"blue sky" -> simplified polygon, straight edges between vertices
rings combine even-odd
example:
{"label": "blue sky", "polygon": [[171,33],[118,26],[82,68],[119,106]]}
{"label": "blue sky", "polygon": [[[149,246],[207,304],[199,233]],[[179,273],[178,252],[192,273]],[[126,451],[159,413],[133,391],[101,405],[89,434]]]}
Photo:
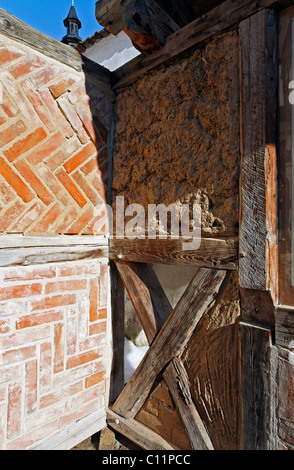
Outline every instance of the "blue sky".
{"label": "blue sky", "polygon": [[[0,8],[9,12],[21,20],[38,30],[58,40],[62,39],[66,32],[63,22],[67,15],[71,6],[71,0],[0,0]],[[82,27],[79,32],[81,38],[85,39],[95,33],[95,31],[102,29],[95,17],[95,8],[96,0],[75,0],[74,4],[79,18],[82,23]]]}

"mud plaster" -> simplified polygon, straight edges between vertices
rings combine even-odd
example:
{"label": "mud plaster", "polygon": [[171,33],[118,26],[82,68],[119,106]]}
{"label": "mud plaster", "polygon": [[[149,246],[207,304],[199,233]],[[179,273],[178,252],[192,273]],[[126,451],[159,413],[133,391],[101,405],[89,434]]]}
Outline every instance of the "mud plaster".
{"label": "mud plaster", "polygon": [[239,104],[238,33],[234,31],[217,37],[213,41],[199,49],[187,52],[179,58],[146,74],[131,86],[118,92],[116,107],[116,130],[114,144],[114,165],[113,196],[124,196],[126,204],[137,203],[142,204],[147,212],[147,204],[200,203],[202,207],[202,233],[207,236],[236,236],[238,232],[238,204],[240,159],[239,142]]}

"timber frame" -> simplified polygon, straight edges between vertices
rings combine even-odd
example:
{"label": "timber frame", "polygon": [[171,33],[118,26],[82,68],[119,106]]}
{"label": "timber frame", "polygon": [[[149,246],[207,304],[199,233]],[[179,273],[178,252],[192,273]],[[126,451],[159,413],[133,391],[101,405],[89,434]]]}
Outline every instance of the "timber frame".
{"label": "timber frame", "polygon": [[[173,23],[174,31],[158,44],[158,37],[151,41],[156,50],[147,48],[144,53],[112,74],[54,40],[48,46],[48,38],[23,29],[22,23],[0,10],[0,31],[12,38],[23,41],[53,58],[62,56],[63,61],[78,71],[88,67],[95,71],[102,82],[111,83],[114,90],[130,85],[142,75],[190,48],[195,47],[227,30],[239,28],[240,45],[241,137],[240,232],[238,239],[202,239],[200,249],[193,251],[183,251],[182,240],[111,240],[108,248],[106,239],[72,237],[69,241],[61,238],[47,239],[21,238],[22,250],[18,253],[20,239],[9,237],[12,246],[7,246],[7,239],[0,247],[0,266],[25,265],[59,260],[109,257],[111,272],[113,343],[112,374],[109,406],[107,421],[109,426],[147,450],[173,450],[169,443],[134,419],[150,392],[156,377],[161,376],[167,384],[193,449],[214,449],[213,443],[191,397],[185,368],[180,358],[181,353],[203,316],[220,294],[231,271],[238,271],[241,297],[241,318],[239,330],[241,340],[242,380],[242,449],[266,450],[277,448],[277,426],[276,405],[278,366],[277,347],[288,348],[294,332],[293,306],[279,305],[278,252],[278,167],[277,160],[278,38],[277,13],[294,3],[288,0],[226,0],[190,22],[188,17],[178,30]],[[123,317],[124,289],[126,289],[145,331],[150,347],[142,362],[125,387],[123,369]],[[152,268],[152,264],[195,266],[197,272],[176,306],[172,308]],[[96,13],[101,22],[116,34],[126,28],[120,9],[120,0],[107,0],[108,6],[101,0],[97,5]],[[138,30],[131,38],[142,43]],[[159,8],[164,9],[168,3],[161,0]],[[125,4],[136,5],[133,0]]]}
{"label": "timber frame", "polygon": [[[183,255],[180,241],[114,240],[110,242],[110,257],[112,265],[114,296],[113,311],[114,325],[114,342],[119,341],[122,322],[118,306],[122,302],[124,285],[128,293],[151,346],[139,367],[124,389],[123,382],[123,356],[117,348],[114,353],[116,372],[113,376],[113,392],[108,417],[109,426],[133,440],[144,449],[170,449],[170,445],[133,419],[149,393],[157,374],[162,374],[171,392],[193,449],[212,449],[213,445],[195,406],[190,399],[184,366],[179,359],[181,349],[196,327],[201,316],[219,292],[229,270],[237,270],[240,278],[241,312],[239,331],[241,342],[242,382],[242,449],[267,450],[277,448],[277,420],[276,409],[278,374],[278,354],[276,346],[288,345],[293,329],[293,307],[279,307],[278,250],[278,141],[277,137],[278,117],[278,13],[293,4],[293,1],[262,0],[257,2],[236,0],[227,0],[167,37],[162,45],[150,54],[145,52],[112,74],[113,90],[128,86],[144,74],[190,48],[198,45],[225,31],[239,27],[240,45],[240,100],[241,104],[240,127],[241,143],[240,232],[238,240],[203,240],[200,249]],[[197,265],[197,273],[176,307],[172,310],[150,264]],[[112,19],[111,23],[104,22],[103,1],[97,4],[96,14],[101,23],[110,29],[124,30],[128,34],[119,8],[121,0],[112,0],[116,12],[112,18],[108,9],[106,17]],[[167,351],[153,367],[162,344]],[[135,47],[139,37],[129,34]],[[186,319],[180,318],[184,307]],[[171,334],[178,329],[179,335]]]}

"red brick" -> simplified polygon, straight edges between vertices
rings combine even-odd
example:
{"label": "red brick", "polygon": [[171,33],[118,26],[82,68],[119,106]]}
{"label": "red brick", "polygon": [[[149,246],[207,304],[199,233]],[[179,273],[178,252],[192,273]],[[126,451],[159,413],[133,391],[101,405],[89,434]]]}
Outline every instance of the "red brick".
{"label": "red brick", "polygon": [[33,230],[34,233],[48,233],[50,229],[50,228],[56,221],[58,217],[62,214],[62,210],[59,204],[57,202],[44,216],[34,227]]}
{"label": "red brick", "polygon": [[66,137],[69,138],[73,136],[74,132],[72,128],[60,110],[57,103],[56,103],[48,89],[46,89],[39,92],[43,100],[46,104],[49,110],[60,129],[64,132]]}
{"label": "red brick", "polygon": [[55,226],[55,232],[59,234],[63,234],[67,229],[74,221],[77,218],[78,214],[78,210],[74,207],[73,207],[69,209],[69,210],[64,216],[62,220]]}
{"label": "red brick", "polygon": [[55,84],[50,86],[49,88],[54,97],[57,98],[66,91],[79,80],[78,79],[77,77],[73,78],[74,77],[70,77],[62,80]]}
{"label": "red brick", "polygon": [[36,408],[37,404],[37,382],[38,376],[37,378],[38,372],[37,368],[38,364],[36,359],[31,361],[28,361],[25,365],[25,394],[26,408],[26,412],[29,413],[33,412]]}
{"label": "red brick", "polygon": [[1,156],[0,158],[0,173],[6,180],[24,202],[29,202],[35,197],[31,191],[27,186],[10,166],[6,162]]}
{"label": "red brick", "polygon": [[2,115],[0,115],[0,126],[4,124],[6,122],[6,118]]}
{"label": "red brick", "polygon": [[10,162],[12,162],[17,158],[28,151],[33,148],[37,145],[48,136],[46,132],[43,128],[38,128],[33,132],[22,139],[17,141],[14,145],[4,152],[5,155]]}
{"label": "red brick", "polygon": [[90,116],[88,110],[81,106],[76,106],[76,111],[82,122],[84,126],[91,138],[97,144],[101,142],[96,142],[96,134],[91,115]]}
{"label": "red brick", "polygon": [[0,64],[3,64],[7,62],[10,62],[19,58],[23,55],[22,54],[11,50],[5,49],[1,49],[0,52]]}
{"label": "red brick", "polygon": [[40,407],[41,409],[49,406],[67,397],[69,397],[82,391],[83,386],[82,381],[80,381],[65,388],[56,392],[54,392],[40,398]]}
{"label": "red brick", "polygon": [[39,279],[54,278],[56,275],[56,267],[51,266],[49,267],[42,267],[24,268],[22,269],[18,268],[14,268],[7,272],[5,272],[3,279],[6,281],[34,280]]}
{"label": "red brick", "polygon": [[99,193],[94,187],[89,184],[87,178],[84,177],[80,171],[76,171],[72,176],[73,178],[76,182],[82,189],[94,206],[96,206],[104,202],[103,201],[103,200]]}
{"label": "red brick", "polygon": [[50,342],[45,342],[40,345],[40,381],[39,379],[40,387],[40,393],[44,393],[49,390],[50,390],[51,386],[52,363],[52,346]]}
{"label": "red brick", "polygon": [[58,102],[66,117],[77,134],[78,137],[82,144],[84,144],[88,142],[89,138],[85,130],[81,121],[76,113],[74,109],[67,99],[63,97],[59,97],[61,98],[58,98]]}
{"label": "red brick", "polygon": [[96,149],[95,145],[91,142],[87,145],[75,155],[68,160],[64,165],[65,170],[66,169],[67,173],[70,173],[83,163],[90,157],[94,154],[96,153]]}
{"label": "red brick", "polygon": [[87,201],[73,181],[63,169],[60,169],[56,174],[56,175],[59,180],[77,203],[82,209],[87,203]]}
{"label": "red brick", "polygon": [[101,322],[99,322],[91,324],[89,327],[89,333],[92,337],[92,335],[96,335],[101,333],[105,333],[107,328],[107,322],[105,321]]}
{"label": "red brick", "polygon": [[9,386],[8,395],[8,400],[7,423],[7,438],[12,439],[16,437],[20,434],[21,430],[21,409],[22,393],[22,389],[20,384],[16,383]]}
{"label": "red brick", "polygon": [[52,119],[50,114],[44,104],[38,92],[34,88],[30,81],[31,80],[25,80],[21,82],[21,86],[26,95],[27,98],[31,103],[36,112],[42,121],[49,130],[50,132],[54,132],[56,129],[56,124]]}
{"label": "red brick", "polygon": [[58,150],[65,142],[65,138],[61,132],[58,132],[52,136],[40,145],[37,149],[32,151],[27,157],[28,163],[34,166],[45,160],[45,158],[49,157],[52,153]]}
{"label": "red brick", "polygon": [[24,123],[20,120],[15,123],[11,124],[11,126],[0,132],[0,145],[3,146],[9,143],[20,135],[26,131],[26,127]]}
{"label": "red brick", "polygon": [[3,366],[7,365],[12,366],[12,364],[23,361],[25,361],[34,357],[36,353],[36,350],[34,346],[28,346],[26,347],[10,350],[1,354],[0,355],[1,365]]}
{"label": "red brick", "polygon": [[102,308],[104,309],[99,309],[98,314],[98,318],[99,320],[106,319],[107,317],[107,308]]}
{"label": "red brick", "polygon": [[48,206],[54,201],[54,197],[47,189],[38,177],[37,177],[35,172],[31,170],[27,163],[23,160],[22,160],[15,163],[15,166],[19,171],[24,178],[30,185],[34,190],[40,199]]}
{"label": "red brick", "polygon": [[36,56],[33,57],[28,59],[26,59],[18,63],[12,67],[10,68],[10,72],[16,79],[21,76],[25,75],[46,64],[46,62],[40,58]]}
{"label": "red brick", "polygon": [[90,291],[89,295],[90,299],[89,318],[91,322],[97,321],[98,317],[98,283],[97,279],[91,279],[90,282]]}
{"label": "red brick", "polygon": [[103,265],[101,265],[99,281],[99,307],[103,307],[107,305],[107,266]]}
{"label": "red brick", "polygon": [[41,214],[43,210],[43,206],[40,202],[36,201],[26,212],[22,213],[22,214],[21,218],[14,224],[9,229],[13,232],[23,233],[27,231],[29,228]]}
{"label": "red brick", "polygon": [[15,199],[15,194],[8,183],[1,177],[0,182],[0,199],[2,203],[7,204],[8,204]]}
{"label": "red brick", "polygon": [[96,175],[93,175],[95,176],[91,178],[91,181],[95,189],[100,195],[103,201],[106,203],[106,189],[105,185],[100,177]]}
{"label": "red brick", "polygon": [[3,110],[8,117],[13,117],[17,114],[18,110],[17,109],[10,99],[8,97],[6,93],[4,92],[3,91],[2,102],[1,106]]}
{"label": "red brick", "polygon": [[85,379],[85,387],[88,388],[92,386],[102,382],[105,378],[105,371],[100,371],[90,376]]}
{"label": "red brick", "polygon": [[59,269],[59,276],[63,276],[86,275],[93,274],[97,275],[99,271],[98,272],[99,268],[96,263],[90,263],[88,262],[84,264],[75,264],[69,263],[69,265],[61,266]]}
{"label": "red brick", "polygon": [[33,74],[30,79],[36,87],[38,87],[42,85],[44,85],[53,79],[61,72],[60,68],[54,65],[50,65],[45,68],[38,71]]}
{"label": "red brick", "polygon": [[50,312],[32,314],[21,317],[21,319],[17,321],[16,322],[16,330],[33,327],[36,326],[53,322],[59,321],[63,319],[63,314],[59,311],[48,311]]}
{"label": "red brick", "polygon": [[0,300],[2,301],[4,300],[20,298],[33,296],[41,294],[42,290],[42,285],[40,284],[28,284],[26,285],[22,285],[7,287],[0,288]]}
{"label": "red brick", "polygon": [[0,222],[1,230],[5,232],[8,228],[17,218],[25,208],[25,205],[20,202],[21,201],[17,201],[11,206],[10,206],[0,218]]}
{"label": "red brick", "polygon": [[98,354],[97,350],[93,350],[68,358],[66,366],[67,370],[72,368],[77,367],[83,364],[94,361],[100,357],[99,352]]}
{"label": "red brick", "polygon": [[60,295],[49,297],[45,297],[41,300],[32,302],[32,309],[33,311],[38,310],[49,309],[57,307],[71,305],[76,303],[76,296],[73,294],[67,294],[65,295]]}
{"label": "red brick", "polygon": [[10,331],[9,322],[6,320],[0,320],[0,334],[8,333]]}
{"label": "red brick", "polygon": [[46,284],[46,294],[57,292],[72,291],[84,289],[87,287],[87,281],[85,280],[69,280],[67,281],[63,281],[51,282]]}
{"label": "red brick", "polygon": [[64,337],[63,330],[64,326],[63,323],[59,323],[54,325],[54,369],[53,369],[55,374],[60,372],[64,370]]}
{"label": "red brick", "polygon": [[93,217],[93,207],[89,207],[70,227],[66,232],[66,234],[79,234],[87,225],[91,220]]}

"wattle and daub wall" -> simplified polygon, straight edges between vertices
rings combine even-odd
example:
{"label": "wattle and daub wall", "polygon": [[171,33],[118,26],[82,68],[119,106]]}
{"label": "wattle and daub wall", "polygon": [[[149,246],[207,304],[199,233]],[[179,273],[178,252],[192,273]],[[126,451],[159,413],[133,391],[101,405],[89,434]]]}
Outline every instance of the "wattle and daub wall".
{"label": "wattle and daub wall", "polygon": [[[28,236],[45,236],[72,235],[102,235],[105,230],[98,205],[105,200],[107,188],[107,144],[111,106],[111,91],[109,85],[98,80],[93,72],[72,67],[50,58],[19,42],[0,34],[1,94],[0,119],[0,230],[2,235],[21,234]],[[70,427],[83,418],[105,411],[105,398],[108,357],[107,301],[108,275],[107,259],[88,259],[32,266],[1,267],[0,275],[0,449],[26,449],[47,438]]]}
{"label": "wattle and daub wall", "polygon": [[[116,105],[116,131],[114,143],[113,172],[113,196],[124,196],[126,204],[137,203],[143,205],[147,214],[148,204],[195,203],[201,204],[202,214],[202,235],[206,237],[237,237],[239,228],[239,179],[240,175],[239,112],[239,43],[238,30],[218,36],[218,37],[202,47],[187,52],[143,76],[132,85],[118,90]],[[231,273],[227,277],[221,293],[214,304],[205,314],[197,327],[182,356],[191,386],[192,397],[207,428],[215,449],[240,449],[240,364],[238,327],[236,322],[240,314],[238,279],[237,273]],[[155,430],[168,441],[179,448],[189,448],[189,442],[165,385],[163,381],[153,391],[136,419]]]}

